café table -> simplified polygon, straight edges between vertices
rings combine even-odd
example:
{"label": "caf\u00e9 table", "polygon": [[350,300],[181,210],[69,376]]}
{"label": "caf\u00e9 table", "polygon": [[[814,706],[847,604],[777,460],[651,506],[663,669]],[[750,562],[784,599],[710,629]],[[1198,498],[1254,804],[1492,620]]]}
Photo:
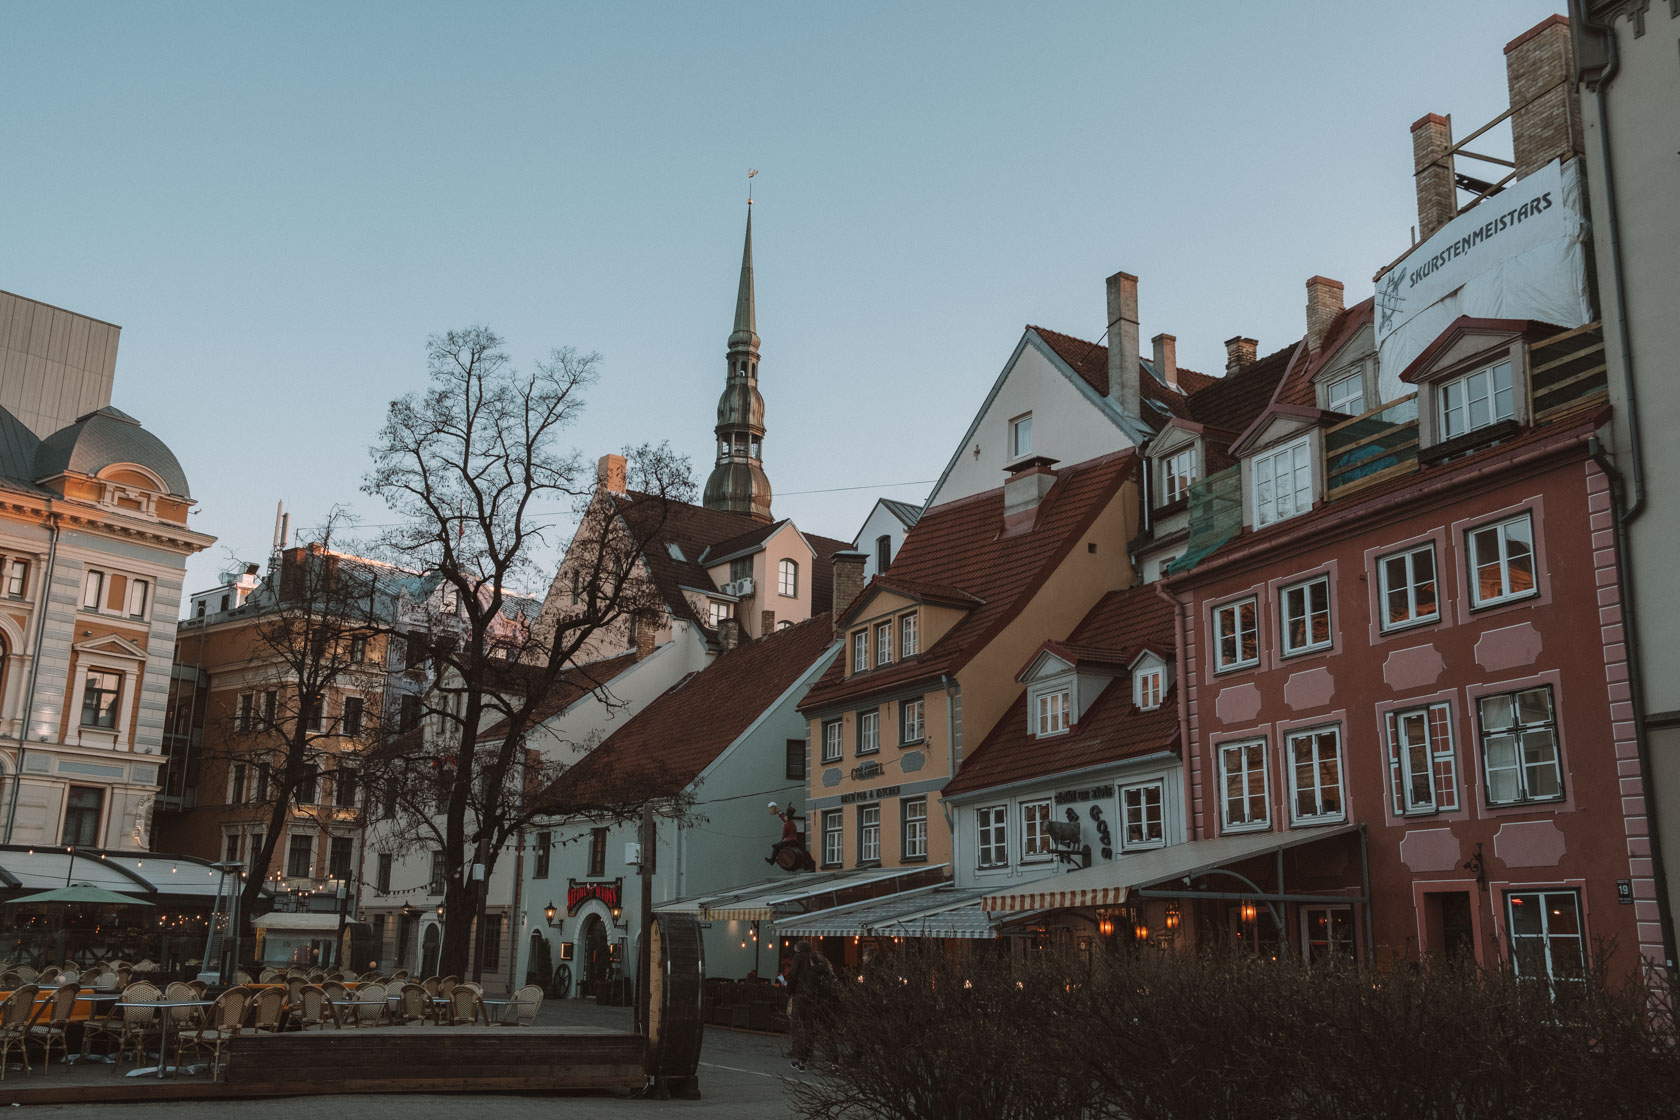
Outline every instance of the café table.
{"label": "caf\u00e9 table", "polygon": [[[84,1031],[90,1028],[101,1003],[113,1003],[121,999],[121,993],[113,991],[109,992],[95,992],[79,992],[75,1001],[87,1004],[88,1013],[84,1016],[74,1015],[71,1020],[85,1023]],[[65,1063],[70,1065],[82,1060],[94,1060],[109,1064],[115,1059],[106,1055],[94,1055],[84,1050],[80,1054],[66,1054]]]}
{"label": "caf\u00e9 table", "polygon": [[[335,1000],[327,1001],[335,1008],[353,1008],[372,1007],[384,1009],[390,997],[386,1000]],[[338,1025],[342,1027],[343,1023],[339,1020]]]}
{"label": "caf\u00e9 table", "polygon": [[[130,1008],[147,1007],[164,1011],[160,1031],[159,1065],[139,1068],[127,1072],[126,1077],[135,1077],[154,1073],[158,1079],[162,1079],[166,1071],[178,1073],[181,1067],[169,1065],[167,1061],[171,1028],[175,1017],[167,1013],[167,1009],[186,1007],[204,1008],[213,1006],[214,1001],[199,1000],[137,1001],[133,1002],[119,1001],[113,1005],[118,1008]],[[188,1066],[189,1071],[203,1067]]]}
{"label": "caf\u00e9 table", "polygon": [[[481,998],[479,1002],[483,1011],[484,1025],[488,1026],[500,1024],[508,1006],[516,1005],[519,1001],[511,999]],[[491,1014],[491,1008],[504,1009],[499,1011],[493,1021]]]}

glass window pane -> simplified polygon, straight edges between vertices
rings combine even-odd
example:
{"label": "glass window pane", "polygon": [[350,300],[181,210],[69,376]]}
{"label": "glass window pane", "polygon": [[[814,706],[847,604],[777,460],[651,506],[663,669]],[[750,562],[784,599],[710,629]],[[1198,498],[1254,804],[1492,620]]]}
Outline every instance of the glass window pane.
{"label": "glass window pane", "polygon": [[1480,702],[1481,720],[1484,730],[1491,731],[1505,730],[1513,725],[1513,698],[1509,695],[1499,695],[1483,698]]}

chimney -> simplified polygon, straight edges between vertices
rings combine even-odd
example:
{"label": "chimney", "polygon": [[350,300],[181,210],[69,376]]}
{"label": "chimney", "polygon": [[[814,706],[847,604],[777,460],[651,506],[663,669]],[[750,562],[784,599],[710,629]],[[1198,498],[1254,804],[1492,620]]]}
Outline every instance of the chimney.
{"label": "chimney", "polygon": [[1118,271],[1107,279],[1108,349],[1109,397],[1127,417],[1139,418],[1141,408],[1139,372],[1138,284],[1137,277]]}
{"label": "chimney", "polygon": [[627,475],[627,463],[623,456],[615,454],[607,454],[598,459],[597,480],[598,488],[609,493],[622,495],[626,493]]}
{"label": "chimney", "polygon": [[776,626],[775,612],[771,610],[761,610],[760,615],[760,638],[767,637],[774,633]]}
{"label": "chimney", "polygon": [[741,643],[743,631],[740,621],[733,617],[721,619],[718,628],[718,636],[722,653],[726,653],[734,649]]}
{"label": "chimney", "polygon": [[1226,375],[1230,376],[1256,360],[1258,344],[1256,339],[1239,336],[1226,340],[1225,345],[1227,353]]}
{"label": "chimney", "polygon": [[1322,276],[1313,276],[1306,281],[1307,298],[1306,305],[1306,341],[1309,355],[1317,355],[1344,305],[1344,288],[1341,282]]}
{"label": "chimney", "polygon": [[1012,536],[1029,531],[1033,528],[1043,498],[1055,483],[1057,475],[1053,468],[1057,461],[1046,457],[1034,457],[1017,465],[1005,483],[1003,536]]}
{"label": "chimney", "polygon": [[862,591],[864,583],[863,573],[867,559],[865,553],[848,549],[835,552],[831,557],[832,571],[832,616],[837,623]]}
{"label": "chimney", "polygon": [[652,619],[647,613],[637,613],[632,620],[634,653],[638,661],[644,660],[654,652],[656,641],[656,629]]}
{"label": "chimney", "polygon": [[1555,13],[1505,46],[1515,175],[1520,179],[1560,157],[1567,159],[1581,154],[1582,134],[1579,100],[1575,93],[1572,48],[1569,20]]}
{"label": "chimney", "polygon": [[1178,369],[1176,363],[1176,337],[1170,334],[1161,333],[1152,338],[1154,353],[1154,362],[1156,369],[1167,385],[1175,389],[1179,389]]}
{"label": "chimney", "polygon": [[1426,240],[1457,215],[1457,207],[1454,162],[1448,151],[1452,146],[1451,117],[1430,113],[1411,125],[1414,154],[1414,170],[1417,198],[1420,240]]}

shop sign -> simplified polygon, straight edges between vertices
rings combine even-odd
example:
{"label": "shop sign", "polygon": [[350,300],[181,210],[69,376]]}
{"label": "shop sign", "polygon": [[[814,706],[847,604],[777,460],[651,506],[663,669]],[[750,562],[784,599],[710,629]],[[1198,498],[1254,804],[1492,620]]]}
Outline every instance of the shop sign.
{"label": "shop sign", "polygon": [[567,898],[567,915],[575,915],[580,907],[591,899],[597,899],[609,908],[614,910],[622,908],[622,877],[609,881],[583,881],[568,879]]}
{"label": "shop sign", "polygon": [[898,784],[871,790],[857,791],[841,795],[840,802],[846,804],[857,802],[870,802],[897,795],[901,788]]}
{"label": "shop sign", "polygon": [[1075,790],[1060,791],[1055,794],[1055,804],[1062,805],[1097,800],[1112,797],[1114,792],[1114,787],[1110,785]]}

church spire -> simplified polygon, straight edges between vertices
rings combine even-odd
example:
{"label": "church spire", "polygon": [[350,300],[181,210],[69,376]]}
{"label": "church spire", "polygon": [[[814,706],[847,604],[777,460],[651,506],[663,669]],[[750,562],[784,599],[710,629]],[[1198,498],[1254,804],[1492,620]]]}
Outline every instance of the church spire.
{"label": "church spire", "polygon": [[771,520],[771,488],[762,466],[764,403],[758,389],[759,338],[757,334],[752,255],[751,204],[750,198],[734,322],[728,341],[726,385],[717,408],[717,462],[706,483],[703,502],[706,508],[747,514],[765,521]]}

